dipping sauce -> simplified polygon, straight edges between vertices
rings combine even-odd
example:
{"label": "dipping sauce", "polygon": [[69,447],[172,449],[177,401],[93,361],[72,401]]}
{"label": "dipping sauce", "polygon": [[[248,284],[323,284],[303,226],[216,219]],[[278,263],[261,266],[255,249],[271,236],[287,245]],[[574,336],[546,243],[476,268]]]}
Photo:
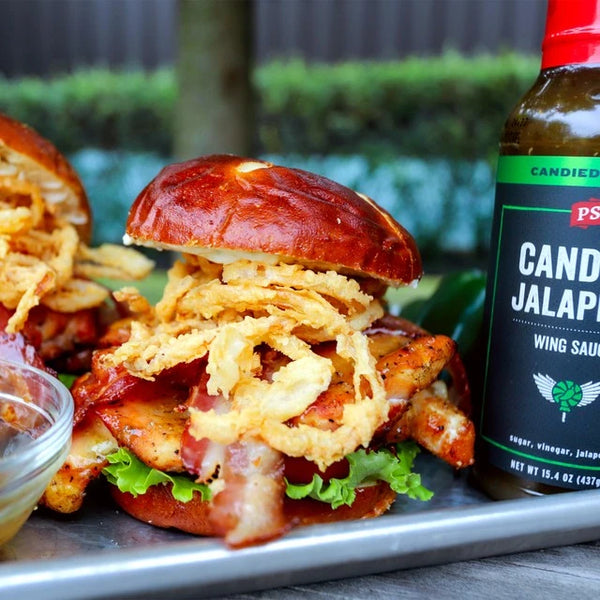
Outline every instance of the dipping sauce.
{"label": "dipping sauce", "polygon": [[20,529],[36,506],[50,480],[63,463],[69,448],[72,428],[73,408],[72,398],[64,385],[52,375],[31,366],[0,360],[0,546],[11,539]]}

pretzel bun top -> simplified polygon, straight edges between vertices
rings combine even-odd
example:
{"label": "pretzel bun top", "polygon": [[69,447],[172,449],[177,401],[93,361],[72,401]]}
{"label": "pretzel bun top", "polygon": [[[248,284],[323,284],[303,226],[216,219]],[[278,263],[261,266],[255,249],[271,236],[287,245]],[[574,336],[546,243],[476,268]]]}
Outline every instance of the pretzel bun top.
{"label": "pretzel bun top", "polygon": [[299,262],[313,268],[337,271],[376,279],[395,286],[419,280],[422,271],[420,255],[413,237],[385,211],[368,198],[324,177],[301,170],[273,165],[267,162],[227,155],[211,155],[167,166],[147,185],[134,202],[127,221],[125,242],[201,255],[217,262],[226,262],[240,258],[265,261]]}
{"label": "pretzel bun top", "polygon": [[91,212],[86,193],[78,176],[71,165],[52,143],[24,124],[0,113],[0,177],[12,177],[30,182],[38,186],[41,194],[48,206],[52,206],[55,214],[64,218],[76,227],[84,241],[89,241],[91,233]]}

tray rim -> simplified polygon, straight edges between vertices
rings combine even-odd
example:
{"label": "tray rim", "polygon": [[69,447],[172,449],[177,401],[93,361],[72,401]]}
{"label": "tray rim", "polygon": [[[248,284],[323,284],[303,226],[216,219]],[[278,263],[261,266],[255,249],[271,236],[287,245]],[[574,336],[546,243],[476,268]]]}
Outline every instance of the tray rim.
{"label": "tray rim", "polygon": [[189,539],[140,549],[120,548],[87,553],[81,556],[46,559],[12,559],[0,564],[0,598],[34,598],[76,600],[138,594],[142,597],[168,590],[193,590],[196,598],[213,595],[285,586],[472,559],[600,539],[600,490],[586,490],[541,497],[502,501],[437,509],[405,514],[389,514],[373,519],[311,526],[294,530],[284,538],[259,546],[230,551],[219,540]]}

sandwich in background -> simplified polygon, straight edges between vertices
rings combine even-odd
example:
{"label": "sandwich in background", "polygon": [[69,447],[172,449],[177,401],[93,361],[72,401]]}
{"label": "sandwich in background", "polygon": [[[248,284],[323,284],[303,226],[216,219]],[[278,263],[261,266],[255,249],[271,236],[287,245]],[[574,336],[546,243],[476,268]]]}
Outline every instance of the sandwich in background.
{"label": "sandwich in background", "polygon": [[94,279],[104,277],[130,280],[144,278],[154,264],[139,252],[108,243],[96,248],[89,247],[92,227],[92,217],[86,194],[79,177],[67,160],[53,144],[25,125],[0,113],[0,357],[19,362],[25,362],[60,373],[78,374],[90,368],[91,353],[110,322],[120,315],[110,291]]}

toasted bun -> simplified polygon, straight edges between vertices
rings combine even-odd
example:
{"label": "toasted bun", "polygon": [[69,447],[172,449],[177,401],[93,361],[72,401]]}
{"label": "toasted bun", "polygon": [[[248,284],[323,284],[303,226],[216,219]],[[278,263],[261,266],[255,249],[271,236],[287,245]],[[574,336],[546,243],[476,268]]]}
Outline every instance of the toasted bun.
{"label": "toasted bun", "polygon": [[134,202],[128,217],[125,242],[200,254],[218,261],[220,256],[224,262],[240,256],[260,260],[276,259],[303,263],[314,268],[330,269],[382,280],[388,285],[406,284],[420,279],[422,266],[419,253],[413,237],[385,211],[368,198],[319,175],[255,160],[227,155],[213,155],[167,166],[151,181]]}
{"label": "toasted bun", "polygon": [[91,213],[86,194],[78,176],[67,160],[52,143],[40,136],[37,132],[25,125],[0,113],[0,176],[16,176],[39,186],[42,196],[48,205],[55,205],[58,213],[76,226],[83,239],[89,241],[91,230]]}
{"label": "toasted bun", "polygon": [[[126,492],[121,492],[116,486],[111,486],[111,494],[118,505],[127,513],[138,520],[163,528],[173,528],[197,535],[214,536],[215,531],[209,519],[209,504],[201,500],[199,494],[195,494],[193,499],[187,503],[182,503],[173,497],[168,485],[151,486],[146,493],[136,497]],[[285,513],[287,521],[293,526],[375,517],[387,511],[396,497],[396,493],[385,483],[375,485],[359,489],[354,503],[350,506],[345,505],[334,510],[328,504],[311,500],[295,500],[285,499]]]}
{"label": "toasted bun", "polygon": [[197,492],[189,502],[184,503],[177,500],[172,496],[170,486],[166,485],[156,485],[151,487],[143,494],[134,497],[130,493],[122,492],[115,486],[110,485],[110,490],[114,500],[126,513],[139,520],[163,528],[173,528],[197,535],[214,536],[215,532],[209,520],[209,504],[201,500],[201,496]]}

